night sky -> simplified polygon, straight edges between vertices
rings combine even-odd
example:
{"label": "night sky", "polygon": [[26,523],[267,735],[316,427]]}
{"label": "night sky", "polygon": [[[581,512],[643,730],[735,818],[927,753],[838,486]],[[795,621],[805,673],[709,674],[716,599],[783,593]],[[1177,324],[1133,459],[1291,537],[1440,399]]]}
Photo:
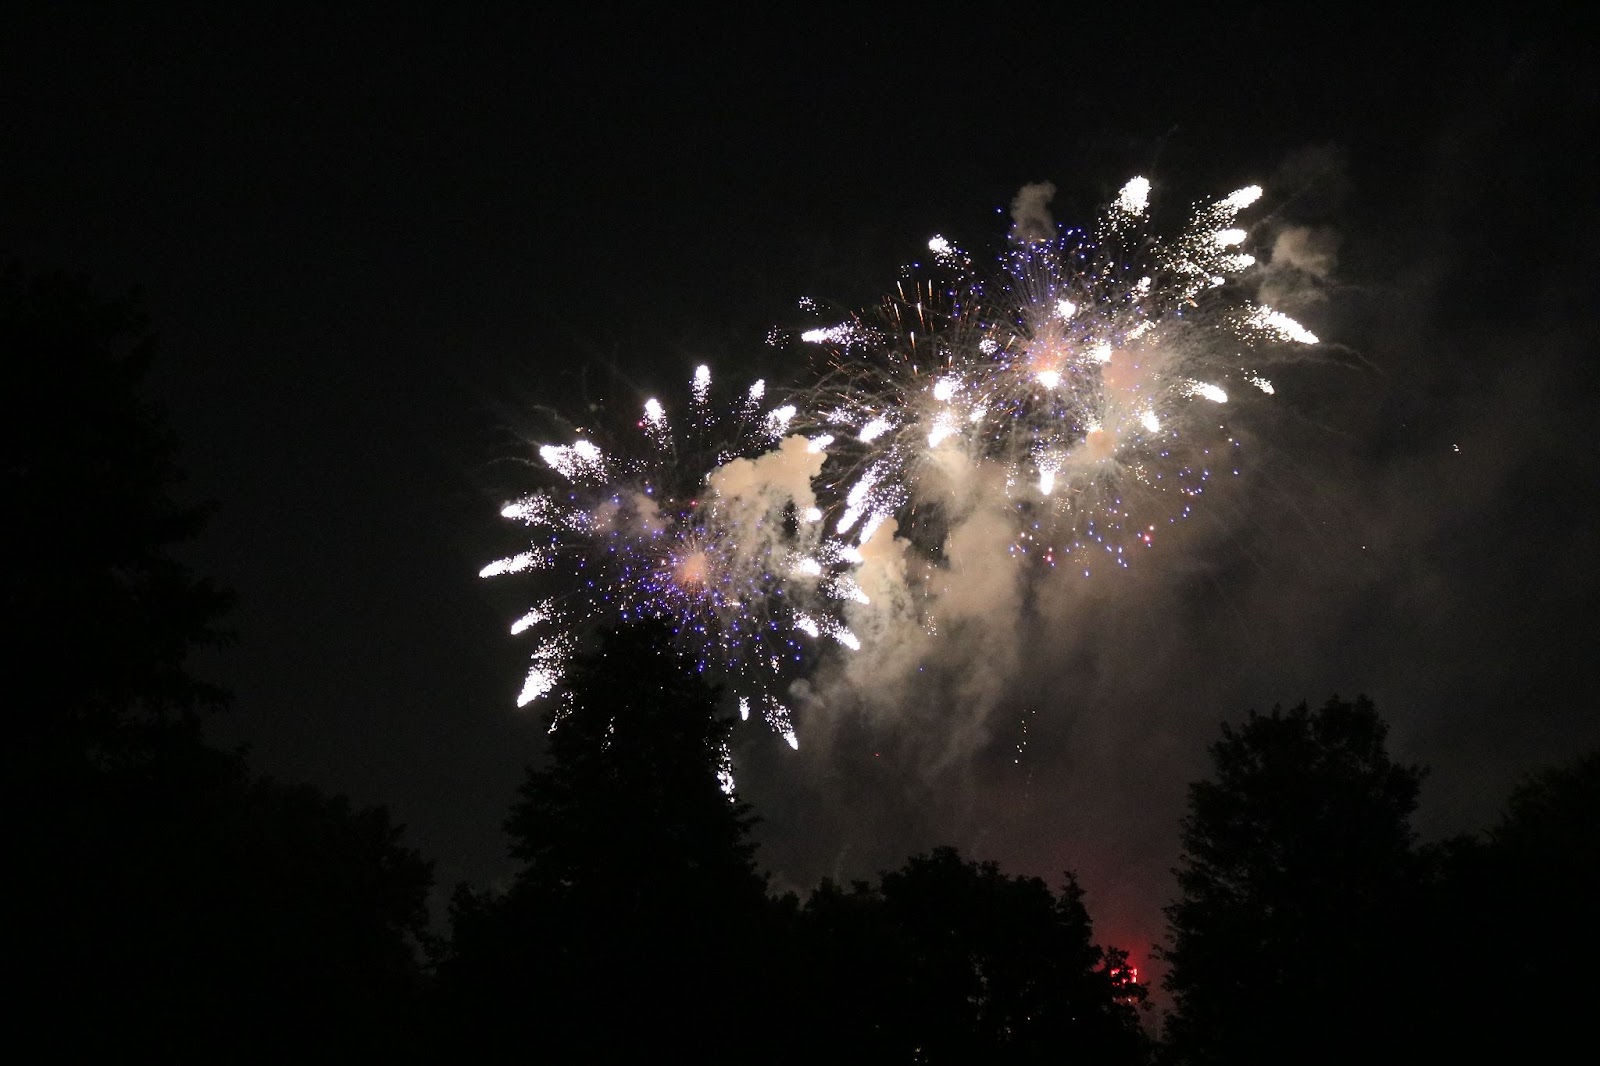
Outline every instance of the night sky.
{"label": "night sky", "polygon": [[[86,274],[105,293],[140,287],[162,343],[153,386],[183,442],[189,493],[221,507],[188,558],[239,593],[236,646],[195,663],[236,697],[210,733],[220,744],[248,744],[257,769],[390,807],[412,845],[436,860],[440,900],[460,879],[486,885],[510,871],[499,824],[544,735],[536,713],[514,709],[530,644],[506,634],[526,591],[475,574],[517,542],[497,512],[540,405],[580,415],[592,399],[630,408],[649,395],[680,396],[698,362],[725,378],[804,376],[762,342],[808,296],[843,307],[871,304],[936,231],[978,248],[1003,240],[1011,198],[1025,182],[1054,182],[1056,221],[1084,225],[1131,175],[1148,176],[1168,214],[1256,181],[1268,190],[1252,221],[1310,226],[1338,243],[1336,267],[1298,314],[1327,344],[1282,376],[1270,413],[1252,424],[1243,472],[1130,571],[1106,573],[993,630],[1023,643],[1013,674],[990,705],[799,715],[797,754],[755,722],[739,731],[740,787],[762,816],[759,860],[780,888],[809,889],[821,876],[867,877],[941,842],[1050,880],[1077,869],[1102,936],[1142,956],[1161,933],[1186,784],[1207,772],[1205,745],[1248,710],[1367,693],[1391,725],[1391,752],[1431,767],[1417,824],[1425,839],[1485,826],[1519,776],[1600,744],[1593,679],[1600,653],[1596,550],[1600,379],[1594,174],[1598,56],[1576,23],[1276,19],[1274,7],[1141,23],[1126,9],[1007,7],[944,21],[921,9],[829,19],[796,10],[746,22],[566,15],[260,14],[161,18],[76,8],[6,18],[0,30],[0,257]],[[951,648],[953,672],[977,650]]]}

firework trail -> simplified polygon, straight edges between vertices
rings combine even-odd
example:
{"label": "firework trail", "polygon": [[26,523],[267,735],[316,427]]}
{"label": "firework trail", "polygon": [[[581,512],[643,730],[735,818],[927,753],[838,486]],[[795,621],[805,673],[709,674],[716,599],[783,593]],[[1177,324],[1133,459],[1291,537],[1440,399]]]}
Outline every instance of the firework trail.
{"label": "firework trail", "polygon": [[618,432],[580,431],[571,443],[539,447],[547,485],[504,506],[501,515],[528,527],[532,535],[526,550],[484,566],[481,578],[536,570],[551,590],[511,627],[513,635],[532,629],[540,636],[518,705],[556,691],[572,648],[589,627],[647,616],[665,618],[702,671],[728,686],[746,718],[753,705],[792,746],[797,745],[789,710],[778,695],[783,679],[796,673],[818,639],[828,637],[853,648],[858,642],[838,617],[840,602],[861,596],[835,541],[823,535],[822,515],[810,487],[824,460],[820,449],[802,436],[784,436],[795,408],[764,409],[765,385],[759,381],[733,403],[713,402],[710,370],[702,365],[694,375],[685,417],[672,420],[658,399],[646,400],[640,419]]}

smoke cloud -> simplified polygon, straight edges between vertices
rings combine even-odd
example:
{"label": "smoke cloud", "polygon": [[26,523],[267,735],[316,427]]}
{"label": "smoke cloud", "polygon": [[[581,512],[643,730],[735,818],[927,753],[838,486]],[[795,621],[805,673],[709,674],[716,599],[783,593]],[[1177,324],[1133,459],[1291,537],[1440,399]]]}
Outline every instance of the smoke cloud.
{"label": "smoke cloud", "polygon": [[1055,222],[1048,206],[1057,191],[1055,185],[1050,182],[1025,184],[1012,200],[1010,214],[1013,221],[1012,239],[1019,242],[1032,242],[1049,240],[1056,236]]}
{"label": "smoke cloud", "polygon": [[1325,301],[1326,285],[1337,266],[1340,237],[1333,229],[1324,227],[1290,226],[1281,230],[1274,239],[1269,257],[1264,265],[1259,292],[1262,303],[1296,314],[1302,314]]}

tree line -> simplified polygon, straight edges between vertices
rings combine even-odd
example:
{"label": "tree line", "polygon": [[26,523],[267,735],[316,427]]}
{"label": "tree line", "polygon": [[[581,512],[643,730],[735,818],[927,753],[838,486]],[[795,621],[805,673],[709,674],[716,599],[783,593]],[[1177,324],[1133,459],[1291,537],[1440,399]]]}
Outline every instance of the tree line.
{"label": "tree line", "polygon": [[1423,846],[1411,827],[1425,772],[1389,757],[1385,722],[1366,698],[1274,709],[1219,728],[1208,777],[1190,785],[1163,955],[1170,1009],[1157,1019],[1122,950],[1096,942],[1083,891],[1069,871],[1053,885],[941,847],[867,881],[823,882],[805,896],[772,893],[750,837],[756,814],[718,783],[729,730],[718,695],[674,648],[664,625],[646,622],[602,632],[556,691],[547,763],[529,772],[504,824],[516,874],[503,890],[459,886],[442,936],[429,924],[432,869],[383,810],[266,778],[203,740],[202,719],[226,697],[188,674],[189,653],[220,641],[231,596],[177,561],[177,547],[203,529],[207,508],[180,503],[176,440],[141,390],[155,346],[135,301],[98,299],[82,281],[9,269],[0,276],[0,342],[7,364],[5,638],[19,692],[5,765],[13,1044],[41,1062],[155,1056],[171,1061],[455,1061],[494,1055],[577,1063],[688,1055],[702,1061],[1221,1063],[1403,1061],[1422,1055],[1524,1056],[1569,1040],[1595,990],[1592,910],[1600,885],[1600,753],[1526,780],[1487,832]]}

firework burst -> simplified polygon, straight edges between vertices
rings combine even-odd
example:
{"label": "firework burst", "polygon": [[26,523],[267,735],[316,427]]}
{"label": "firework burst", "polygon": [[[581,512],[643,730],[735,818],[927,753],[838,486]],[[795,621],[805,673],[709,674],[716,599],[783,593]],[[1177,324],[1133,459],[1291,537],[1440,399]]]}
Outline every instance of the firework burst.
{"label": "firework burst", "polygon": [[975,494],[994,504],[997,492],[1014,522],[1010,550],[1049,564],[1126,566],[1132,549],[1153,543],[1159,527],[1185,518],[1218,470],[1231,470],[1237,442],[1228,432],[1221,408],[1242,386],[1270,393],[1271,383],[1248,367],[1249,353],[1267,344],[1311,344],[1317,339],[1287,316],[1249,300],[1235,281],[1255,260],[1240,250],[1248,235],[1234,221],[1261,193],[1253,186],[1197,208],[1188,227],[1170,244],[1153,237],[1146,224],[1149,183],[1137,178],[1126,185],[1093,230],[1017,239],[986,269],[942,237],[929,242],[930,263],[914,265],[875,310],[803,333],[802,340],[824,348],[826,371],[800,424],[830,446],[821,486],[835,534],[868,536],[887,519],[927,558],[937,560],[953,519],[970,510]]}
{"label": "firework burst", "polygon": [[[615,431],[596,426],[538,450],[544,484],[501,512],[532,531],[525,550],[484,567],[482,577],[534,570],[550,588],[512,628],[539,634],[521,703],[556,690],[565,659],[587,626],[645,616],[665,618],[704,672],[726,683],[744,718],[755,708],[793,746],[798,742],[783,694],[820,647],[889,642],[908,620],[934,635],[942,593],[947,605],[1013,601],[973,593],[976,584],[1016,580],[992,560],[1038,562],[1037,574],[1124,566],[1168,524],[1183,520],[1216,476],[1235,472],[1239,441],[1226,426],[1228,410],[1274,391],[1256,364],[1318,339],[1287,315],[1252,300],[1249,235],[1236,221],[1262,194],[1254,185],[1195,208],[1186,227],[1169,242],[1149,232],[1149,182],[1129,181],[1091,229],[1062,231],[1033,218],[985,265],[941,237],[930,242],[928,262],[911,266],[875,308],[805,330],[798,339],[822,351],[819,373],[793,390],[794,403],[771,407],[761,381],[726,403],[714,397],[709,369],[698,367],[678,415],[651,398],[637,419]],[[957,555],[967,558],[960,595],[950,594]]]}
{"label": "firework burst", "polygon": [[778,695],[782,680],[794,674],[816,641],[827,637],[852,647],[856,639],[838,618],[838,603],[858,595],[836,543],[825,537],[811,483],[820,471],[823,454],[803,437],[785,435],[793,407],[766,408],[762,381],[728,404],[715,401],[708,367],[695,372],[684,417],[672,419],[663,404],[651,398],[636,421],[618,430],[580,429],[572,441],[538,448],[545,485],[502,508],[502,516],[528,527],[532,541],[521,551],[483,567],[480,577],[535,571],[549,589],[512,628],[513,634],[533,629],[539,637],[519,705],[555,691],[569,653],[586,627],[649,616],[666,619],[703,672],[728,686],[746,718],[753,704],[790,745],[797,744],[788,709]]}

